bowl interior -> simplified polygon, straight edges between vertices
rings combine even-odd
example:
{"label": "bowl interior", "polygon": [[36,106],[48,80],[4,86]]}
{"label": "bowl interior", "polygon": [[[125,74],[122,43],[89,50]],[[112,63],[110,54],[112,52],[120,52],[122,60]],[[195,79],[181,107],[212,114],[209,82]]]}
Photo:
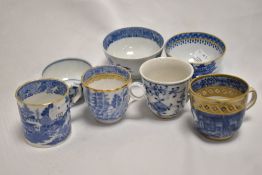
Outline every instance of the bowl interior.
{"label": "bowl interior", "polygon": [[105,51],[110,55],[119,58],[125,58],[129,59],[136,58],[141,58],[148,57],[157,53],[160,51],[163,45],[164,41],[162,36],[158,33],[157,32],[150,29],[138,27],[132,27],[128,28],[125,28],[114,31],[112,33],[108,34],[104,40],[103,44]]}
{"label": "bowl interior", "polygon": [[191,63],[200,63],[209,62],[214,60],[220,57],[224,54],[225,50],[225,46],[223,42],[218,38],[212,35],[204,33],[185,33],[177,35],[176,35],[167,41],[165,51],[168,56],[172,56],[177,58],[182,59]]}

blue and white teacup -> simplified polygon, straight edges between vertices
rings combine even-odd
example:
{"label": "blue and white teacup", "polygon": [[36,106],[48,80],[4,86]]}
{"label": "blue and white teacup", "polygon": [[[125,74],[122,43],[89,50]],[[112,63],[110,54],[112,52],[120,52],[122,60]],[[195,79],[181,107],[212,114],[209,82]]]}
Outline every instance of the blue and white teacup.
{"label": "blue and white teacup", "polygon": [[[257,97],[257,93],[253,88],[249,86],[247,82],[240,78],[232,75],[222,74],[212,74],[208,75],[200,76],[192,80],[189,90],[190,94],[191,108],[193,115],[194,119],[194,123],[197,130],[206,137],[210,139],[217,140],[224,140],[230,138],[237,132],[241,125],[246,111],[254,105],[256,101]],[[252,94],[250,101],[248,103],[248,93]]]}
{"label": "blue and white teacup", "polygon": [[171,58],[165,58],[161,57],[163,58],[158,58],[147,61],[140,66],[140,72],[144,86],[146,90],[146,94],[148,105],[152,112],[161,118],[167,119],[172,118],[176,116],[181,113],[188,98],[188,90],[189,82],[191,79],[194,71],[192,66],[188,63],[177,59]]}
{"label": "blue and white teacup", "polygon": [[56,145],[64,141],[69,135],[71,131],[71,122],[70,107],[69,90],[68,86],[63,82],[59,80],[51,79],[39,79],[41,80],[32,81],[24,84],[18,88],[15,95],[16,97],[20,115],[23,125],[24,131],[24,135],[28,143],[33,146],[40,147],[48,147]]}
{"label": "blue and white teacup", "polygon": [[217,37],[213,35],[207,33],[199,32],[188,32],[184,33],[178,34],[172,37],[166,42],[165,47],[165,51],[167,56],[172,57],[186,61],[192,64],[194,68],[194,73],[193,77],[198,77],[196,76],[219,72],[221,69],[222,58],[226,51],[226,47],[223,41]]}
{"label": "blue and white teacup", "polygon": [[118,66],[99,66],[88,70],[82,77],[82,81],[84,96],[86,102],[92,114],[97,121],[104,123],[114,123],[118,121],[124,117],[124,114],[127,109],[129,103],[130,95],[133,99],[138,100],[144,97],[144,92],[141,96],[137,96],[132,92],[132,88],[144,86],[141,83],[137,82],[131,84],[132,80],[129,71],[122,67]]}

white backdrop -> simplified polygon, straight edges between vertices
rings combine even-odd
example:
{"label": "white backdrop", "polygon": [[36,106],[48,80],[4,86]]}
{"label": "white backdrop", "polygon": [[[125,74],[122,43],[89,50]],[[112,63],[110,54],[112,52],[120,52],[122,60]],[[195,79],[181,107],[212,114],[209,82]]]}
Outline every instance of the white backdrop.
{"label": "white backdrop", "polygon": [[[201,175],[225,175],[229,174],[246,175],[259,175],[262,171],[262,119],[261,115],[262,69],[262,0],[221,0],[217,1],[175,0],[158,1],[146,0],[120,1],[84,0],[22,0],[0,0],[0,79],[0,113],[0,171],[0,175],[19,174],[53,174],[79,174],[112,174],[117,175],[130,174],[157,175],[161,174],[170,175]],[[223,72],[240,76],[249,82],[258,91],[258,100],[255,106],[248,111],[240,131],[232,140],[220,143],[206,141],[195,132],[192,126],[192,116],[188,104],[183,114],[178,118],[167,121],[159,120],[149,111],[144,100],[130,105],[125,119],[114,125],[107,126],[96,123],[84,105],[75,106],[72,110],[72,133],[69,139],[61,145],[51,148],[35,148],[27,145],[23,138],[22,129],[14,95],[17,86],[26,81],[40,78],[42,69],[49,63],[57,59],[68,57],[75,57],[85,59],[95,66],[107,63],[102,48],[102,39],[112,30],[127,26],[142,26],[154,29],[163,35],[165,40],[177,33],[189,31],[200,31],[213,34],[223,39],[227,47],[223,65]]]}

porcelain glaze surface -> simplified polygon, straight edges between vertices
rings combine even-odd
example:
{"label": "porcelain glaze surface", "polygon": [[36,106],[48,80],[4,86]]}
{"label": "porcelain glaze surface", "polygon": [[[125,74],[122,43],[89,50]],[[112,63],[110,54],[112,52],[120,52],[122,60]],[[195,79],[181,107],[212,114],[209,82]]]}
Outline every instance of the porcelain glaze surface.
{"label": "porcelain glaze surface", "polygon": [[124,28],[116,30],[112,32],[106,36],[103,42],[104,51],[107,58],[111,64],[121,66],[126,68],[132,73],[132,77],[136,79],[140,77],[139,72],[139,68],[142,63],[150,59],[155,58],[160,56],[162,52],[164,41],[163,37],[160,34],[153,30],[141,27],[127,27],[129,28]]}
{"label": "porcelain glaze surface", "polygon": [[152,40],[151,39],[135,37],[128,37],[130,38],[125,38],[118,40],[114,42],[108,47],[107,52],[111,55],[115,57],[135,59],[137,58],[141,58],[150,56],[151,54],[156,52],[160,49],[159,45]]}
{"label": "porcelain glaze surface", "polygon": [[224,54],[226,49],[225,45],[222,40],[212,35],[206,33],[196,32],[189,33],[185,33],[179,34],[174,36],[168,40],[165,46],[165,51],[167,55],[181,59],[187,61],[193,65],[195,72],[193,77],[196,77],[200,75],[208,74],[218,72],[221,66],[221,59]]}
{"label": "porcelain glaze surface", "polygon": [[[47,147],[55,145],[62,142],[67,138],[71,131],[71,126],[70,119],[71,121],[70,110],[70,102],[68,94],[68,88],[64,83],[57,80],[45,79],[31,82],[24,85],[17,91],[16,96],[19,102],[17,102],[21,119],[24,129],[24,134],[26,139],[31,145],[39,147]],[[45,103],[40,103],[38,98],[47,96]],[[39,95],[39,97],[26,101],[26,99],[34,97],[34,96]],[[49,95],[54,94],[56,95]]]}

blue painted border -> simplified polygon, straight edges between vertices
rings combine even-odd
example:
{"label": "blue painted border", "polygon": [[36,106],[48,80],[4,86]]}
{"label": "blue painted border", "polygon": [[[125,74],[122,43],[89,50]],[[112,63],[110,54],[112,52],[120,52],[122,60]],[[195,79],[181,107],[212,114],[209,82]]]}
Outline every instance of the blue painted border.
{"label": "blue painted border", "polygon": [[223,41],[218,38],[217,37],[210,34],[199,32],[190,32],[188,33],[184,33],[176,35],[172,37],[166,42],[165,46],[165,50],[168,55],[169,55],[169,50],[170,50],[181,45],[188,44],[201,44],[206,45],[215,49],[221,54],[225,53],[226,47]]}
{"label": "blue painted border", "polygon": [[98,66],[96,67],[95,67],[86,71],[83,76],[82,79],[82,83],[83,83],[93,76],[98,74],[111,73],[115,73],[125,77],[126,80],[129,80],[130,76],[129,71],[121,67],[117,66]]}
{"label": "blue painted border", "polygon": [[235,78],[237,77],[232,77],[226,76],[222,74],[221,75],[211,76],[213,75],[202,77],[192,82],[191,86],[193,91],[196,92],[196,91],[205,87],[214,86],[224,86],[233,88],[238,90],[245,94],[246,90],[247,92],[249,87],[247,83],[240,79]]}
{"label": "blue painted border", "polygon": [[103,46],[106,51],[110,45],[111,44],[116,41],[124,38],[135,37],[140,37],[152,40],[157,43],[160,48],[162,48],[164,44],[164,40],[162,36],[157,32],[153,30],[147,28],[141,27],[129,27],[125,28],[122,28],[114,31],[108,34],[105,38],[103,42]]}
{"label": "blue painted border", "polygon": [[20,100],[22,101],[29,97],[33,96],[34,95],[45,91],[47,93],[55,94],[63,96],[68,92],[68,88],[66,84],[61,81],[53,79],[39,79],[41,80],[37,80],[26,83],[20,87],[18,89],[16,93],[16,97]]}

